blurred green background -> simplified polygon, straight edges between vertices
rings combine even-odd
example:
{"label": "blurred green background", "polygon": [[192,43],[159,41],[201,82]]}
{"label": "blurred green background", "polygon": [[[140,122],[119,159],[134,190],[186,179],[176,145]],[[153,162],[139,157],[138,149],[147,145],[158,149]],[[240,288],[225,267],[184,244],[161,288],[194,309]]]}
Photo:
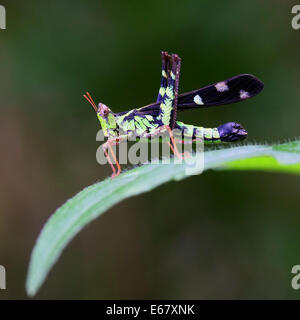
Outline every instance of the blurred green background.
{"label": "blurred green background", "polygon": [[[282,142],[299,137],[300,77],[300,32],[291,28],[291,8],[297,2],[284,0],[222,1],[99,1],[93,0],[57,1],[0,1],[7,9],[7,30],[0,30],[1,99],[0,136],[1,145],[0,190],[0,263],[7,269],[7,291],[0,291],[0,299],[25,299],[25,279],[31,251],[41,228],[51,213],[67,199],[83,188],[110,175],[110,167],[96,164],[95,155],[98,145],[95,139],[99,124],[93,110],[81,96],[88,89],[96,100],[103,102],[117,112],[148,104],[156,99],[160,78],[160,49],[177,53],[183,58],[180,92],[188,91],[242,73],[253,73],[265,83],[265,90],[257,97],[241,104],[181,113],[178,117],[185,122],[207,126],[215,126],[228,121],[238,121],[248,129],[250,142]],[[67,248],[36,297],[40,299],[239,299],[300,298],[300,292],[291,288],[291,267],[300,263],[300,247],[299,176],[253,172],[209,172],[175,183],[169,183],[151,192],[122,202],[82,231]]]}

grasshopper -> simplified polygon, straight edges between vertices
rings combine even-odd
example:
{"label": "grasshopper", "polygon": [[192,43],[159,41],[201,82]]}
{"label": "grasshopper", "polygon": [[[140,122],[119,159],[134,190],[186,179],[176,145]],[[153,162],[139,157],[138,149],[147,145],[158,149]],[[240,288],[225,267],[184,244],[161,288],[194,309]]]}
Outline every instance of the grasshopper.
{"label": "grasshopper", "polygon": [[178,95],[181,59],[177,54],[170,54],[165,51],[161,52],[162,65],[161,82],[156,102],[139,108],[119,113],[115,113],[106,105],[100,102],[97,107],[88,91],[84,96],[95,110],[104,134],[107,140],[102,146],[105,155],[112,169],[112,178],[119,175],[121,171],[121,167],[117,159],[112,147],[119,144],[133,135],[139,138],[153,138],[164,132],[168,134],[170,138],[168,143],[175,156],[183,158],[184,154],[179,153],[176,143],[184,143],[184,139],[182,140],[174,139],[173,130],[177,128],[182,135],[191,137],[193,141],[202,140],[206,144],[228,143],[245,139],[248,134],[241,124],[234,122],[228,122],[217,127],[213,128],[207,128],[186,124],[177,120],[177,111],[182,111],[190,109],[222,105],[229,104],[245,100],[255,96],[263,89],[264,84],[254,76],[249,74],[241,74],[232,78],[192,91]]}

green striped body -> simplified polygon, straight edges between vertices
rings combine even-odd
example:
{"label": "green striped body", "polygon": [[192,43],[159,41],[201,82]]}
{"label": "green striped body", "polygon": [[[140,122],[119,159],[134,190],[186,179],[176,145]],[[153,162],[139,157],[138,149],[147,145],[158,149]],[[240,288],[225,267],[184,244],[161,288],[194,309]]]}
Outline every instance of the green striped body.
{"label": "green striped body", "polygon": [[[134,109],[122,115],[114,115],[115,122],[114,124],[111,117],[110,121],[110,125],[107,129],[107,137],[112,138],[122,135],[126,135],[130,136],[134,135],[141,138],[148,138],[153,137],[159,133],[159,132],[163,133],[162,127],[163,127],[160,115],[156,117],[149,115],[138,115],[138,110]],[[191,138],[194,140],[204,140],[204,143],[221,143],[219,132],[217,128],[207,128],[185,124],[176,120],[175,133],[176,135],[176,130],[180,131],[182,137],[187,139]]]}
{"label": "green striped body", "polygon": [[214,144],[221,143],[220,135],[218,129],[219,128],[207,128],[185,124],[179,121],[176,121],[176,128],[180,130],[183,134],[184,137],[191,138],[194,140],[204,140],[204,143],[209,144],[213,143]]}

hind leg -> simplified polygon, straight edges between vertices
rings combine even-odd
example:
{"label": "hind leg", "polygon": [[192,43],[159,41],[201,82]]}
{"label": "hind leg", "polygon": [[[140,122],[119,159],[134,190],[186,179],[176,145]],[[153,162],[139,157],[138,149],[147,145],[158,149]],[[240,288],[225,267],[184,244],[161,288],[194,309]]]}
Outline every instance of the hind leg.
{"label": "hind leg", "polygon": [[173,108],[170,126],[171,126],[172,130],[175,128],[177,115],[178,98],[179,84],[180,73],[181,65],[181,59],[178,55],[174,55],[174,65],[176,62],[176,66],[174,70],[176,74],[172,74],[175,76],[174,89],[174,97]]}
{"label": "hind leg", "polygon": [[176,157],[183,158],[184,154],[179,153],[174,138],[172,130],[174,129],[176,123],[177,105],[178,96],[179,78],[180,74],[181,60],[178,55],[172,54],[171,58],[171,62],[170,71],[168,74],[167,83],[167,87],[164,95],[160,104],[159,119],[162,123],[163,127],[166,129],[169,134],[171,142],[170,141],[169,145]]}
{"label": "hind leg", "polygon": [[169,69],[170,65],[170,61],[171,57],[168,53],[167,51],[161,51],[162,67],[162,71],[161,82],[159,91],[156,102],[160,102],[162,101],[165,94],[166,89],[168,84],[168,74],[170,73]]}
{"label": "hind leg", "polygon": [[178,55],[172,54],[170,63],[171,61],[170,71],[168,75],[167,82],[167,86],[163,97],[160,104],[159,117],[163,125],[167,125],[174,129],[176,121],[177,107],[178,91],[181,60]]}

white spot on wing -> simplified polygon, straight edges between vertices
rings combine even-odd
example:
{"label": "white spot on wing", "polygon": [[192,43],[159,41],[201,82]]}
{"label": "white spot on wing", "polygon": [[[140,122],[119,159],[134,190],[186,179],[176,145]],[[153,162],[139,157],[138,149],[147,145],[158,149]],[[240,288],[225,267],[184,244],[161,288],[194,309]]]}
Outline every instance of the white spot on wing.
{"label": "white spot on wing", "polygon": [[193,100],[194,100],[195,103],[199,105],[203,105],[204,104],[201,97],[199,96],[201,95],[196,95]]}
{"label": "white spot on wing", "polygon": [[250,96],[248,92],[244,90],[240,90],[239,92],[240,96],[241,99],[245,99],[250,98]]}
{"label": "white spot on wing", "polygon": [[215,85],[215,87],[218,92],[224,92],[228,90],[229,90],[228,86],[225,81],[221,82],[220,82]]}

